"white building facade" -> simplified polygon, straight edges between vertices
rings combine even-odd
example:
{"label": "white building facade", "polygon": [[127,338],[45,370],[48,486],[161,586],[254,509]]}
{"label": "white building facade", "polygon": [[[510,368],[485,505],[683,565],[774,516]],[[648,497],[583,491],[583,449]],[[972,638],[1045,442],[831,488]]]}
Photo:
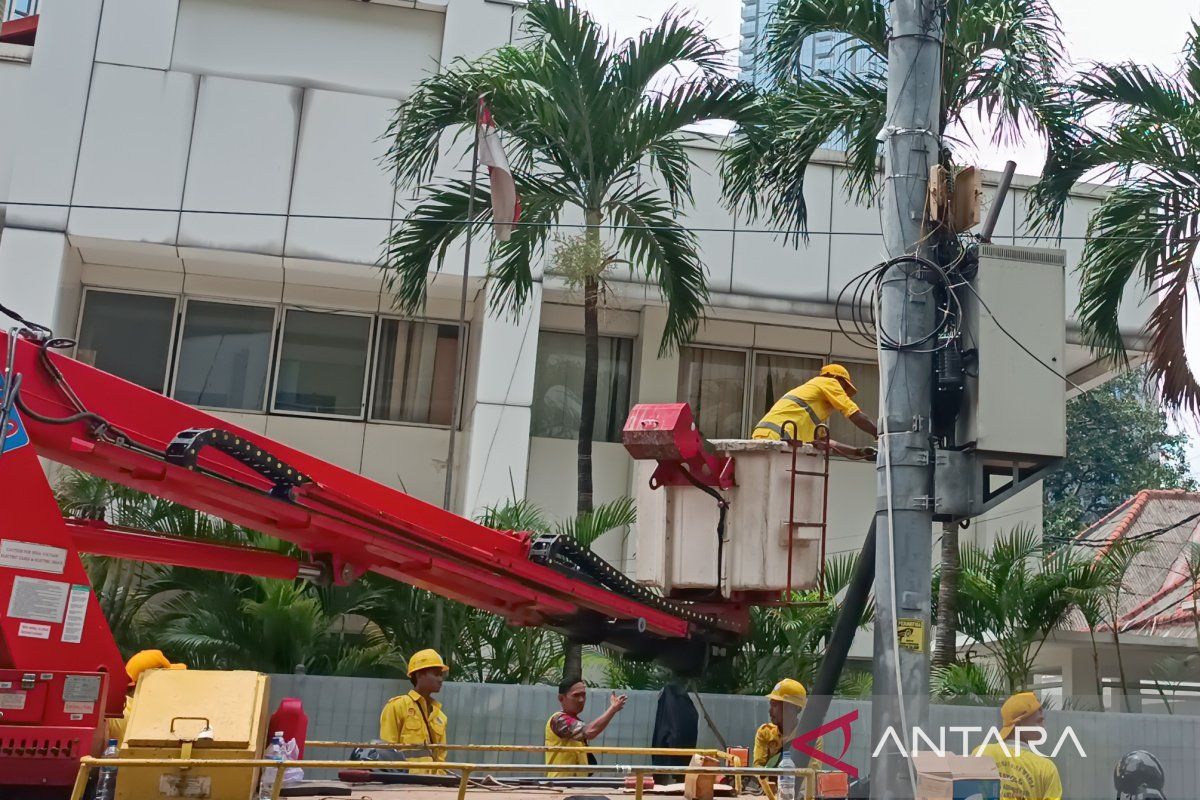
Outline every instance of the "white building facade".
{"label": "white building facade", "polygon": [[[437,504],[441,504],[453,403],[463,403],[452,507],[467,515],[514,496],[531,498],[555,517],[570,516],[575,506],[575,435],[582,366],[582,314],[579,299],[548,277],[519,314],[492,316],[485,309],[487,241],[479,239],[470,267],[466,379],[461,398],[454,397],[462,252],[452,253],[434,283],[425,317],[409,320],[395,313],[377,265],[384,241],[414,203],[396,190],[383,164],[384,134],[395,109],[422,77],[460,57],[472,58],[519,35],[520,4],[503,0],[46,0],[33,47],[0,45],[0,124],[11,143],[0,156],[0,301],[78,341],[76,357]],[[603,343],[595,440],[595,487],[598,502],[629,494],[632,469],[618,436],[631,403],[691,401],[709,437],[743,437],[774,398],[832,359],[851,368],[867,413],[877,412],[875,356],[837,332],[833,304],[843,283],[883,257],[877,209],[851,204],[841,191],[840,154],[830,152],[810,168],[806,187],[813,235],[799,250],[725,209],[720,201],[717,147],[699,143],[693,151],[696,204],[685,220],[698,229],[713,301],[694,344],[664,358],[658,352],[665,311],[653,286],[618,278],[601,319]],[[830,485],[830,553],[856,550],[874,513],[874,466],[837,460]],[[978,534],[1041,520],[1040,485],[1001,505],[972,530]],[[1076,385],[1093,385],[1105,374],[1069,324],[1066,372]],[[996,243],[1027,244],[1021,225],[1028,181],[1019,178],[997,228]],[[629,570],[634,538],[613,533],[597,546],[602,555]],[[1065,234],[1081,238],[1093,200],[1084,193],[1068,209]],[[839,419],[833,436],[856,442],[862,436]],[[1068,272],[1077,261],[1083,242],[1067,238]],[[1064,314],[1070,317],[1078,289],[1069,284]],[[1127,327],[1135,333],[1142,321],[1132,308]]]}

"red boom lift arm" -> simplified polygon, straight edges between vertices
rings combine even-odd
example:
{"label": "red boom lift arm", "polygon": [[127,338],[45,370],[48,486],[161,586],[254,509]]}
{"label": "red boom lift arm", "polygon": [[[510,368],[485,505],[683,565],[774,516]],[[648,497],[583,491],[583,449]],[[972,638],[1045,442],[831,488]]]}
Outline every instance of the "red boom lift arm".
{"label": "red boom lift arm", "polygon": [[[345,585],[369,570],[500,615],[517,625],[548,625],[586,642],[607,643],[682,670],[700,668],[712,649],[732,643],[747,625],[747,607],[737,604],[718,616],[664,599],[639,586],[568,539],[497,531],[54,352],[72,343],[38,332],[0,333],[4,390],[0,390],[0,420],[7,420],[0,457],[0,482],[5,500],[0,519],[0,613],[0,667],[31,672],[75,669],[121,676],[124,666],[85,574],[79,552],[279,578],[311,577]],[[294,543],[307,555],[304,562],[264,551],[193,541],[61,517],[37,455]],[[120,712],[125,681],[113,679],[107,686],[107,710]]]}

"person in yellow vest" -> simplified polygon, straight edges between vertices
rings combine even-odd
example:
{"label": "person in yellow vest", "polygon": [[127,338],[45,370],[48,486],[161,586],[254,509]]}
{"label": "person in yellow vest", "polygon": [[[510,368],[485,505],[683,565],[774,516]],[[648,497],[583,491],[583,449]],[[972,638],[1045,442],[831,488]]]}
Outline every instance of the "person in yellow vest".
{"label": "person in yellow vest", "polygon": [[143,650],[131,657],[126,664],[126,672],[128,680],[124,710],[121,717],[111,716],[106,719],[106,739],[116,739],[119,745],[123,742],[125,731],[133,705],[133,694],[140,676],[147,671],[157,669],[187,669],[186,664],[170,662],[160,650]]}
{"label": "person in yellow vest", "polygon": [[974,755],[991,757],[996,763],[1001,779],[1001,800],[1062,800],[1063,792],[1058,771],[1052,760],[1033,751],[1023,740],[1027,738],[1036,743],[1044,741],[1044,710],[1036,695],[1030,691],[1012,695],[1001,707],[1002,727],[998,734],[1004,745],[994,741],[977,749]]}
{"label": "person in yellow vest", "polygon": [[[611,692],[608,708],[592,722],[584,723],[579,717],[586,705],[587,691],[584,681],[569,679],[560,683],[558,697],[561,710],[551,716],[545,725],[545,743],[547,747],[566,747],[572,750],[545,751],[545,764],[553,766],[588,766],[587,754],[583,748],[602,733],[617,714],[624,708],[627,696]],[[556,770],[547,772],[547,778],[566,778],[587,776],[587,771],[569,770]]]}
{"label": "person in yellow vest", "polygon": [[784,749],[785,740],[789,741],[796,735],[798,723],[799,713],[807,703],[807,693],[805,687],[797,680],[786,678],[777,683],[771,693],[767,695],[769,702],[769,721],[756,730],[752,764],[756,767],[775,767]]}
{"label": "person in yellow vest", "polygon": [[[436,746],[445,744],[448,719],[439,702],[433,699],[433,695],[440,691],[449,669],[435,650],[425,649],[414,654],[408,662],[407,674],[414,687],[407,694],[391,698],[382,710],[380,720],[380,739],[388,743],[410,745],[424,745],[423,749],[402,752],[408,762],[446,761],[447,748]],[[410,773],[440,774],[442,770],[428,770],[409,768]]]}
{"label": "person in yellow vest", "polygon": [[[810,444],[816,440],[816,425],[826,425],[834,409],[841,413],[855,426],[874,437],[879,436],[875,423],[862,412],[857,404],[851,399],[857,392],[847,369],[839,364],[826,364],[817,376],[794,388],[777,401],[756,425],[752,435],[754,439],[796,439]],[[850,457],[871,457],[875,448],[856,448],[829,439],[829,446],[832,451]]]}

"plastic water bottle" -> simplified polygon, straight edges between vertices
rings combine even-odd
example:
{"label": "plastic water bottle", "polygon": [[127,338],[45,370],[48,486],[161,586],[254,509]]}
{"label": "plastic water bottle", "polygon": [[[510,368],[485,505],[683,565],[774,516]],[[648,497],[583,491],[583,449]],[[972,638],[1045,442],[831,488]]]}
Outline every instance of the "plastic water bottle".
{"label": "plastic water bottle", "polygon": [[[286,759],[286,751],[282,732],[275,732],[264,754],[264,759],[283,763]],[[258,800],[271,800],[277,768],[262,768],[259,789]]]}
{"label": "plastic water bottle", "polygon": [[[117,777],[117,771],[115,767],[102,767],[98,772],[94,795],[94,800],[114,800]],[[103,759],[118,758],[118,741],[110,738],[103,753]]]}
{"label": "plastic water bottle", "polygon": [[[795,774],[779,775],[777,796],[778,800],[795,800]],[[790,753],[785,753],[777,767],[782,770],[794,770],[796,767],[790,756]]]}

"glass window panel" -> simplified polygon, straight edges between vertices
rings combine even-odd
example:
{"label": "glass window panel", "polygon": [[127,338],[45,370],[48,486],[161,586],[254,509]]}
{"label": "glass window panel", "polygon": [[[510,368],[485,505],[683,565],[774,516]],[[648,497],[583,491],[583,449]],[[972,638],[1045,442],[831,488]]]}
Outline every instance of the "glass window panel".
{"label": "glass window panel", "polygon": [[[878,418],[879,384],[878,365],[865,363],[838,361],[847,368],[858,391],[853,399],[867,417],[875,422]],[[875,446],[876,442],[870,435],[860,430],[839,413],[832,414],[830,426],[830,434],[833,439],[856,447]]]}
{"label": "glass window panel", "polygon": [[452,420],[458,353],[458,325],[382,319],[376,357],[376,369],[372,417],[379,420],[398,421],[449,426]]}
{"label": "glass window panel", "polygon": [[682,347],[680,353],[680,365],[677,396],[679,400],[690,404],[702,435],[712,439],[738,439],[746,437],[744,414],[744,406],[746,371],[746,352],[692,347]]}
{"label": "glass window panel", "polygon": [[[541,331],[539,341],[532,413],[531,435],[552,438],[577,439],[580,422],[584,363],[584,336],[577,334]],[[593,432],[593,441],[619,442],[629,405],[632,356],[632,340],[601,336],[599,343],[599,359],[595,418]]]}
{"label": "glass window panel", "polygon": [[175,298],[103,291],[87,291],[85,300],[76,355],[77,359],[156,392],[163,392],[170,350],[175,308]]}
{"label": "glass window panel", "polygon": [[777,400],[792,389],[818,375],[824,361],[819,357],[755,353],[752,383],[752,409],[750,425],[755,425]]}
{"label": "glass window panel", "polygon": [[270,360],[274,320],[273,308],[189,300],[184,319],[175,389],[175,399],[196,406],[244,410],[262,410]]}
{"label": "glass window panel", "polygon": [[275,410],[358,417],[363,415],[364,387],[371,322],[369,317],[288,309],[284,325],[274,403]]}

